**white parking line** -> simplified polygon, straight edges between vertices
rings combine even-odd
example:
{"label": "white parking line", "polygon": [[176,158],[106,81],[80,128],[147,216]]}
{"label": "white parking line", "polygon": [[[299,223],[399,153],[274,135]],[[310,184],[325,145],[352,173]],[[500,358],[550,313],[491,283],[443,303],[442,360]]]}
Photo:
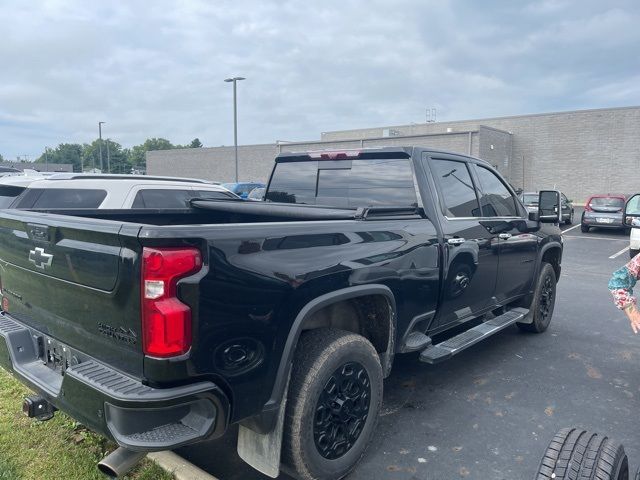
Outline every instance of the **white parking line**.
{"label": "white parking line", "polygon": [[618,252],[610,256],[609,255],[609,259],[614,259],[621,255],[629,250],[629,248],[628,246]]}
{"label": "white parking line", "polygon": [[570,236],[565,236],[565,238],[570,239],[577,239],[598,240],[617,241],[622,241],[626,242],[630,241],[626,238],[614,238],[608,237],[590,236],[568,235]]}
{"label": "white parking line", "polygon": [[576,225],[563,231],[562,234],[563,235],[568,232],[577,228],[581,226],[579,223],[578,225]]}

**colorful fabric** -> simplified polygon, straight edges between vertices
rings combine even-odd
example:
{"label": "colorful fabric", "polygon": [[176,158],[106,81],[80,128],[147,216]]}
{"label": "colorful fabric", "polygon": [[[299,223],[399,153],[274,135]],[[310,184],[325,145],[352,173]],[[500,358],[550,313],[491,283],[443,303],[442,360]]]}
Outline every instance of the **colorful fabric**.
{"label": "colorful fabric", "polygon": [[616,307],[623,310],[631,304],[636,304],[636,299],[633,295],[633,288],[640,277],[640,255],[636,255],[629,263],[620,269],[614,272],[608,286],[612,293]]}

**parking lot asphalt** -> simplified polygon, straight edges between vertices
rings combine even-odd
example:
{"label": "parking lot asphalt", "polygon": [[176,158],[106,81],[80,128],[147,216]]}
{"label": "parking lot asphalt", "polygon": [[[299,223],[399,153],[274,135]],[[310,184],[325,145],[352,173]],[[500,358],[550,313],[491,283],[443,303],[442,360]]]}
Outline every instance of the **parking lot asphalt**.
{"label": "parking lot asphalt", "polygon": [[[623,313],[614,308],[607,284],[612,272],[628,261],[628,235],[623,232],[600,230],[583,233],[578,228],[564,227],[565,249],[554,317],[548,331],[542,334],[521,333],[513,326],[444,363],[432,366],[420,363],[415,354],[397,356],[391,376],[385,381],[384,403],[374,440],[362,461],[347,479],[364,480],[522,479],[533,478],[545,449],[555,432],[562,427],[578,426],[606,433],[623,443],[633,468],[640,464],[640,417],[636,414],[640,390],[640,337],[633,334]],[[244,464],[236,455],[232,431],[225,439],[181,449],[180,454],[222,480],[262,480],[266,478]]]}

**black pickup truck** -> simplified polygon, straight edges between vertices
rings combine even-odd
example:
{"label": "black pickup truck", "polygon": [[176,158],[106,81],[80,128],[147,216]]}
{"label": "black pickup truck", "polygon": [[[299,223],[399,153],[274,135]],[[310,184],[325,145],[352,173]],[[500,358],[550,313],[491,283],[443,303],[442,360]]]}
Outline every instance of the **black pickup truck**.
{"label": "black pickup truck", "polygon": [[122,474],[148,451],[168,449],[221,436],[231,424],[240,424],[238,452],[245,461],[274,478],[281,469],[299,479],[339,479],[353,469],[373,436],[382,399],[383,378],[390,374],[395,354],[414,352],[417,359],[434,365],[513,324],[528,332],[543,332],[551,322],[562,257],[557,191],[540,192],[540,211],[528,214],[507,182],[486,162],[465,156],[413,147],[279,154],[263,202],[193,199],[188,210],[118,211],[84,209],[53,211],[0,210],[0,277],[2,296],[0,323],[0,364],[38,393],[25,400],[24,409],[29,415],[46,420],[58,408],[121,446],[100,464],[101,471],[114,475]]}

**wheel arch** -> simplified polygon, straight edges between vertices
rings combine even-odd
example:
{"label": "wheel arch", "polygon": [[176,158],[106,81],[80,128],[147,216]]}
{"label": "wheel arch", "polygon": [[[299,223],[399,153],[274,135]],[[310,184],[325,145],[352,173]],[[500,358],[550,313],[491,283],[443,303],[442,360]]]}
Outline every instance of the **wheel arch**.
{"label": "wheel arch", "polygon": [[[317,297],[309,302],[299,311],[294,320],[289,331],[279,364],[271,395],[261,414],[244,423],[250,428],[266,433],[274,428],[276,419],[288,382],[295,349],[301,334],[305,330],[305,326],[320,328],[327,325],[321,324],[317,325],[306,323],[313,319],[314,315],[326,308],[347,301],[356,301],[374,297],[383,297],[388,305],[388,322],[385,332],[378,332],[378,334],[384,333],[387,343],[385,351],[379,352],[384,375],[387,376],[391,369],[395,348],[396,326],[396,304],[394,295],[389,287],[379,284],[373,284],[343,288]],[[377,336],[377,347],[374,337],[374,346],[379,350],[381,336]]]}

